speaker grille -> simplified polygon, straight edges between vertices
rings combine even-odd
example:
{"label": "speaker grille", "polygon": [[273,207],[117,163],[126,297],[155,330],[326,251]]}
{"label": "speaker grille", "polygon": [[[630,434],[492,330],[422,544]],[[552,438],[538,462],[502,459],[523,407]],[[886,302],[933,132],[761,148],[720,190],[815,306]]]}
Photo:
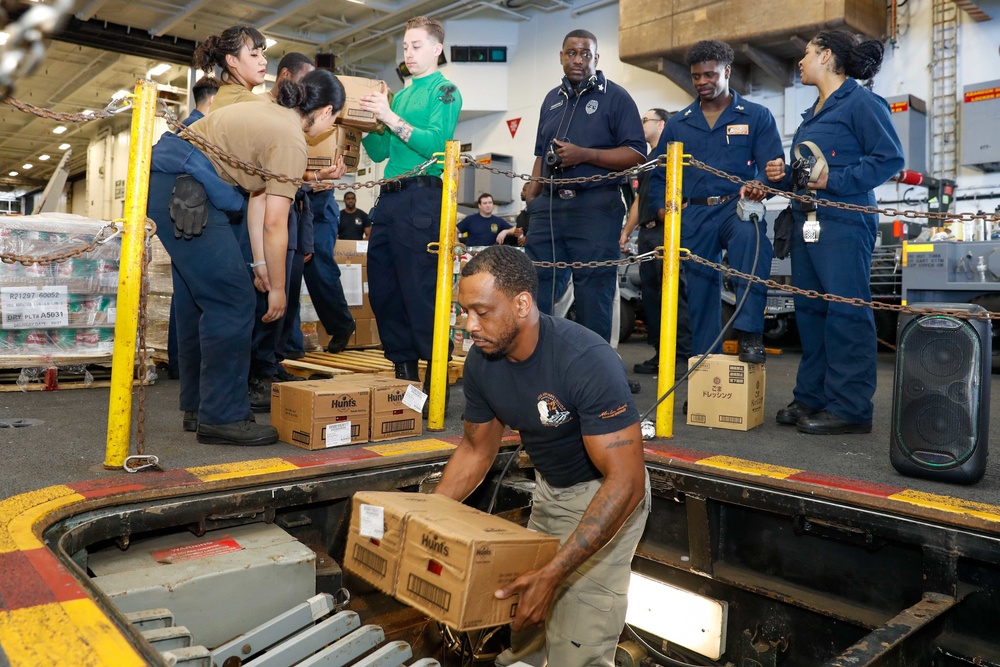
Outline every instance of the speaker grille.
{"label": "speaker grille", "polygon": [[976,440],[976,421],[980,407],[978,387],[981,375],[981,352],[979,337],[971,326],[959,319],[948,317],[928,317],[916,321],[901,332],[898,349],[899,370],[894,423],[898,444],[906,455],[921,464],[934,468],[959,466],[974,453]]}

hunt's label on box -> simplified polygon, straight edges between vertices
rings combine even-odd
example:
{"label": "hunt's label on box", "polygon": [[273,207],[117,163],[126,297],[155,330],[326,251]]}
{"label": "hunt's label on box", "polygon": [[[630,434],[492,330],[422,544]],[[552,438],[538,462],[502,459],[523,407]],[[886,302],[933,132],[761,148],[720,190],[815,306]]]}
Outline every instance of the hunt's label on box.
{"label": "hunt's label on box", "polygon": [[406,517],[412,512],[426,512],[436,507],[448,507],[454,502],[440,495],[412,493],[360,491],[355,494],[352,504],[352,514],[345,553],[344,566],[346,570],[390,595],[395,593],[396,576],[403,538],[403,528]]}
{"label": "hunt's label on box", "polygon": [[[766,384],[766,373],[764,364],[748,364],[731,355],[718,354],[709,356],[688,378],[688,411],[687,424],[745,431],[763,423],[764,400]],[[698,356],[689,360],[689,368],[697,362]]]}
{"label": "hunt's label on box", "polygon": [[367,387],[342,384],[335,380],[318,380],[305,382],[285,383],[272,384],[271,423],[277,428],[281,441],[312,450],[347,444],[360,444],[368,442],[370,419],[370,391]]}
{"label": "hunt's label on box", "polygon": [[460,631],[464,631],[509,623],[516,614],[518,596],[500,601],[493,595],[497,589],[510,583],[526,572],[542,567],[554,557],[559,547],[557,538],[533,532],[499,517],[483,513],[455,502],[447,511],[435,510],[407,518],[396,586],[397,599]]}

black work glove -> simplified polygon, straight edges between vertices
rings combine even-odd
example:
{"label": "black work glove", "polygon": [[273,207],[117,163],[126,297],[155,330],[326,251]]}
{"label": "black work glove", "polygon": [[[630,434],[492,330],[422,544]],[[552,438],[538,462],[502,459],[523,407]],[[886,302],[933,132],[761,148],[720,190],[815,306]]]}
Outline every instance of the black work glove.
{"label": "black work glove", "polygon": [[183,174],[177,177],[169,210],[170,215],[174,222],[174,232],[175,238],[189,240],[195,236],[200,236],[208,221],[207,198],[204,186],[191,175]]}

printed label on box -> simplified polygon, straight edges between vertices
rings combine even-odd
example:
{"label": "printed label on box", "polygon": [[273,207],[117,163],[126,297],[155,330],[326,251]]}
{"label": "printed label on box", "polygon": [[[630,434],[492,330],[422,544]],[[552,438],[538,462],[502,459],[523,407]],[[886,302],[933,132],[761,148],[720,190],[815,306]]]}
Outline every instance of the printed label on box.
{"label": "printed label on box", "polygon": [[358,253],[367,253],[368,251],[369,241],[358,241],[356,245],[356,249]]}
{"label": "printed label on box", "polygon": [[402,401],[405,406],[410,408],[415,411],[422,412],[424,404],[428,397],[427,395],[413,385],[409,385],[405,393]]}
{"label": "printed label on box", "polygon": [[341,280],[345,298],[347,302],[348,306],[363,306],[364,302],[363,300],[364,288],[362,277],[362,265],[341,265]]}
{"label": "printed label on box", "polygon": [[360,507],[360,519],[359,534],[363,537],[382,539],[384,535],[384,508],[381,506],[362,504]]}
{"label": "printed label on box", "polygon": [[68,325],[68,303],[67,286],[30,287],[0,287],[0,308],[3,314],[2,329],[31,329],[64,327]]}
{"label": "printed label on box", "polygon": [[352,437],[352,425],[350,421],[344,421],[342,422],[334,423],[327,425],[325,432],[326,438],[325,443],[327,447],[342,446],[340,445],[350,444]]}

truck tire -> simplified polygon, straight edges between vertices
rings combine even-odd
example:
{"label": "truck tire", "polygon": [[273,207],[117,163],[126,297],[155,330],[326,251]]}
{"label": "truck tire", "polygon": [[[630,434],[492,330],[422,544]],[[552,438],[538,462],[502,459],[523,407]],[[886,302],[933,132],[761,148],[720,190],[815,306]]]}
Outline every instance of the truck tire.
{"label": "truck tire", "polygon": [[620,322],[619,343],[627,342],[634,331],[636,322],[636,310],[633,303],[624,299],[620,299]]}

